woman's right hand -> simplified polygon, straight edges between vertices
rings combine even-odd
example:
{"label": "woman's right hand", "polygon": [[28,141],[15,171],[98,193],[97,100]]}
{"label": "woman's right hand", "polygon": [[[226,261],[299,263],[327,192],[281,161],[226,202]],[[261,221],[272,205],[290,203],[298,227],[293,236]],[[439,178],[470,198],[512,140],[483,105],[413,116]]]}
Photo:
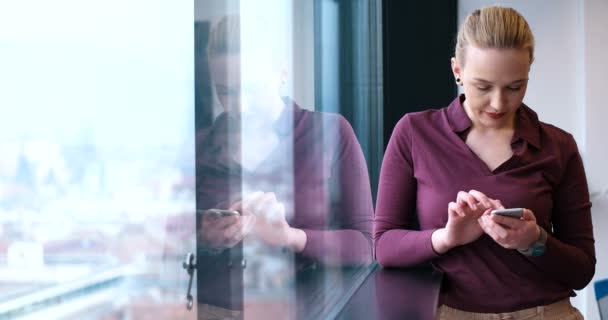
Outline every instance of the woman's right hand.
{"label": "woman's right hand", "polygon": [[483,234],[483,230],[479,224],[478,220],[484,213],[495,209],[504,208],[500,201],[488,198],[485,194],[475,190],[467,192],[461,191],[458,193],[456,201],[448,203],[448,222],[444,228],[436,230],[432,235],[432,242],[433,248],[438,254],[442,254],[450,250],[455,247],[475,241]]}

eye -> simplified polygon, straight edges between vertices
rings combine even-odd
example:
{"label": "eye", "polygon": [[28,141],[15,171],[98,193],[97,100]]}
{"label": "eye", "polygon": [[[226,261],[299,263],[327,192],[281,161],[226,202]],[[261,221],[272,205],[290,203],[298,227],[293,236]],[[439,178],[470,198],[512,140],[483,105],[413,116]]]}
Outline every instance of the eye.
{"label": "eye", "polygon": [[508,87],[508,90],[515,91],[520,91],[521,89],[521,87]]}
{"label": "eye", "polygon": [[480,91],[488,91],[492,88],[488,86],[476,86],[476,88]]}

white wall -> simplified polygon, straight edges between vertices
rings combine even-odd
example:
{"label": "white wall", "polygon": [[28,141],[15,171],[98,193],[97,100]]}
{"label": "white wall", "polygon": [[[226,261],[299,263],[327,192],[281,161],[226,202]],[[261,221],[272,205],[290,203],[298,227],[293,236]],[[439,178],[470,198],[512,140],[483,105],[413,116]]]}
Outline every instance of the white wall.
{"label": "white wall", "polygon": [[[608,115],[605,97],[608,86],[608,0],[584,0],[585,54],[585,93],[586,101],[585,136],[587,140],[584,159],[592,191],[594,230],[596,245],[597,262],[595,280],[608,278],[608,160],[608,144],[606,140],[608,133],[608,126],[606,122]],[[594,292],[591,287],[587,301],[589,319],[600,319],[596,306]]]}
{"label": "white wall", "polygon": [[[526,17],[535,35],[536,43],[535,59],[530,76],[530,81],[525,103],[535,110],[542,121],[553,124],[573,134],[578,144],[585,163],[593,204],[592,210],[597,259],[596,274],[594,280],[608,278],[608,219],[606,213],[608,209],[608,144],[604,142],[608,133],[608,127],[605,123],[608,118],[608,110],[605,105],[604,92],[608,87],[608,0],[540,0],[534,1],[512,0],[507,1],[485,0],[467,0],[459,2],[459,18],[460,22],[473,10],[480,7],[495,4],[513,7]],[[592,283],[572,301],[583,313],[586,319],[599,319]]]}

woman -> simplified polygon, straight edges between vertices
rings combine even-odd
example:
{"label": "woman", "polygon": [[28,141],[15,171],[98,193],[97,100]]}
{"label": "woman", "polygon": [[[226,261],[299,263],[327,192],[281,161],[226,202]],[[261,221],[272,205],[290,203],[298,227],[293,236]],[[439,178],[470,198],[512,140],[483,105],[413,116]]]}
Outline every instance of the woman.
{"label": "woman", "polygon": [[[257,50],[248,51],[241,47],[241,26],[239,17],[224,17],[211,31],[207,49],[212,80],[222,111],[211,127],[197,133],[197,206],[201,213],[198,224],[199,228],[198,291],[198,302],[228,310],[243,310],[244,290],[266,288],[274,284],[263,283],[263,276],[274,282],[282,275],[273,270],[292,264],[271,263],[270,258],[255,263],[245,258],[267,254],[285,262],[291,255],[285,255],[285,251],[294,253],[296,270],[313,267],[318,263],[336,266],[351,265],[366,265],[372,262],[371,226],[373,210],[367,169],[361,148],[350,125],[342,116],[304,110],[282,95],[286,72],[276,67],[270,52],[260,55]],[[209,209],[225,209],[239,211],[234,215],[220,216],[208,214]],[[270,267],[276,268],[267,272],[255,272]]]}
{"label": "woman", "polygon": [[[374,227],[374,237],[377,261],[383,266],[406,267],[430,262],[444,274],[438,312],[438,319],[480,319],[509,318],[579,319],[583,316],[568,302],[574,291],[587,285],[595,271],[595,257],[588,188],[582,162],[573,137],[559,128],[539,121],[535,112],[523,103],[534,53],[534,38],[526,20],[512,8],[492,6],[477,10],[467,17],[459,31],[452,68],[456,82],[465,91],[446,108],[409,114],[403,117],[395,128],[387,149],[382,166]],[[521,219],[491,214],[492,209],[524,208]]]}

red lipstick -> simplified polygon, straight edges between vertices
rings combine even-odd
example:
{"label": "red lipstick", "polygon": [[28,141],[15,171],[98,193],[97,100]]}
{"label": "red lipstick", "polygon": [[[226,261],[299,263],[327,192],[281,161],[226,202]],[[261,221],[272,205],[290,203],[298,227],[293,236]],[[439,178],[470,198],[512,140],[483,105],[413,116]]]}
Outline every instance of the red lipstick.
{"label": "red lipstick", "polygon": [[505,116],[507,114],[505,113],[500,113],[486,112],[486,113],[490,118],[495,119],[499,119]]}

